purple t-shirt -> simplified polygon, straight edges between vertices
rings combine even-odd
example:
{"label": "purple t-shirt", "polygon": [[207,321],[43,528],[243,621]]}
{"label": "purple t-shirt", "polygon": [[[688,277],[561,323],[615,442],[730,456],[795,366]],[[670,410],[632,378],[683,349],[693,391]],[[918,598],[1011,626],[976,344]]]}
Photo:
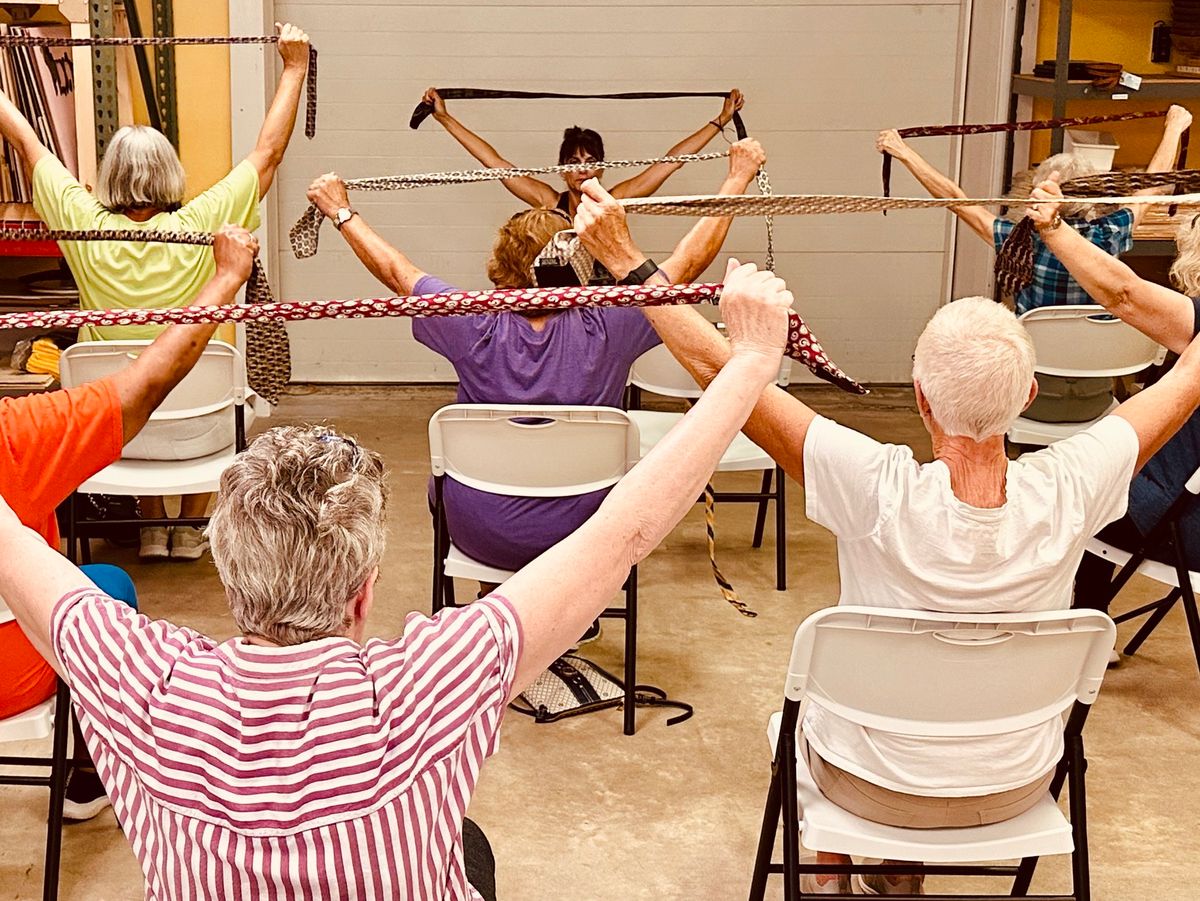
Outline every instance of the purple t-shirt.
{"label": "purple t-shirt", "polygon": [[[512,403],[620,406],[630,367],[638,356],[661,342],[639,308],[575,308],[549,317],[538,332],[524,316],[508,313],[413,319],[414,338],[451,361],[459,378],[458,403]],[[443,493],[449,530],[453,543],[469,557],[496,568],[517,570],[575,530],[596,511],[608,490],[565,498],[524,498],[504,496],[473,489],[447,478]],[[458,290],[435,276],[425,275],[413,286],[415,296]]]}

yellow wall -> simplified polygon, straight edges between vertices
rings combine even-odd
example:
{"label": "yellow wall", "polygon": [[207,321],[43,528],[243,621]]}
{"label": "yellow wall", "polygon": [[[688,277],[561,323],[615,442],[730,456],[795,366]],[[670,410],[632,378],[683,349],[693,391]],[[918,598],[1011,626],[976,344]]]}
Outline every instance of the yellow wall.
{"label": "yellow wall", "polygon": [[[229,48],[225,46],[176,47],[177,112],[179,119],[180,155],[187,177],[187,196],[191,197],[207,188],[224,176],[231,167],[231,122]],[[177,0],[174,4],[174,25],[176,35],[228,35],[228,3],[223,0]],[[137,0],[141,24],[148,34],[152,28],[150,0]],[[145,122],[144,106],[138,112],[138,120]]]}
{"label": "yellow wall", "polygon": [[[1071,58],[1120,62],[1126,70],[1139,74],[1168,72],[1172,66],[1149,62],[1153,23],[1158,20],[1171,21],[1169,0],[1076,0],[1074,5]],[[1162,119],[1096,126],[1114,134],[1121,147],[1115,161],[1117,165],[1144,166],[1152,155],[1161,135]],[[1130,100],[1117,102],[1105,100],[1068,102],[1067,116],[1084,116],[1120,112],[1165,109],[1168,103],[1161,100],[1138,100],[1134,91]],[[1055,57],[1059,5],[1058,0],[1043,0],[1038,26],[1037,61]],[[1031,158],[1036,161],[1049,154],[1049,132],[1034,132],[1031,144]],[[1038,100],[1034,106],[1034,118],[1049,118],[1052,113],[1050,100]],[[1184,104],[1195,114],[1200,112],[1200,101],[1190,101]]]}

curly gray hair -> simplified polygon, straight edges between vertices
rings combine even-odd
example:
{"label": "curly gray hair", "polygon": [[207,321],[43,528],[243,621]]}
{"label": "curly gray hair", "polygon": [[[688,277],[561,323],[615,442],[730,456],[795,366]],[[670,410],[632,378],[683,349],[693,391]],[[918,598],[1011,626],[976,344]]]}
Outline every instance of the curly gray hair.
{"label": "curly gray hair", "polygon": [[226,590],[233,618],[242,632],[286,646],[346,633],[346,605],[377,568],[385,548],[387,491],[382,457],[329,428],[285,426],[269,430],[254,441],[222,475],[218,500],[207,531],[214,560]]}

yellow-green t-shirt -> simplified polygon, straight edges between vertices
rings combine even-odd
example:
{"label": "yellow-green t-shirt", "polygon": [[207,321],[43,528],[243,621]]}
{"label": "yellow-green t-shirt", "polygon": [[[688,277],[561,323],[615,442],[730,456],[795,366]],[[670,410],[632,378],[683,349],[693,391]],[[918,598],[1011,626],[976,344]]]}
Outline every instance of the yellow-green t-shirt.
{"label": "yellow-green t-shirt", "polygon": [[[215,273],[215,261],[210,247],[154,243],[86,241],[60,243],[60,248],[77,283],[82,309],[147,308],[171,308],[189,305]],[[34,166],[34,208],[48,228],[71,230],[127,230],[214,232],[227,222],[253,230],[259,226],[259,187],[257,169],[248,161],[241,162],[226,177],[176,211],[159,213],[142,223],[106,209],[54,156],[46,155]],[[154,338],[164,326],[85,327],[80,329],[79,340],[134,340]]]}

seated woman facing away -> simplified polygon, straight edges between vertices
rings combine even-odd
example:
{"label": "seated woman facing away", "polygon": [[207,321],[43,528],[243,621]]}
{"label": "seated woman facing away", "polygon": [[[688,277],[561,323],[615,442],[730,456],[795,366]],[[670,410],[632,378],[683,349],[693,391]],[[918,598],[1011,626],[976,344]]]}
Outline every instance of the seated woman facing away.
{"label": "seated woman facing away", "polygon": [[[451,361],[459,378],[458,403],[511,403],[620,406],[630,367],[637,358],[660,341],[640,309],[586,307],[549,312],[419,318],[413,320],[414,338]],[[597,510],[607,491],[566,498],[519,498],[488,493],[446,479],[444,499],[449,531],[454,544],[471,558],[494,568],[514,571],[569,534]],[[344,220],[339,232],[379,281],[400,294],[433,294],[456,289],[423,270],[378,235],[350,206],[344,183],[333,174],[318,178],[307,195],[327,217]],[[516,214],[500,228],[486,272],[497,289],[531,287],[533,260],[554,234],[570,227],[568,217],[554,210],[535,209]],[[723,242],[731,221],[730,217],[702,219],[662,266],[679,281],[691,281],[710,264]],[[722,194],[741,194],[766,158],[758,143],[749,139],[732,146]]]}
{"label": "seated woman facing away", "polygon": [[[807,516],[836,535],[841,585],[840,603],[953,612],[1019,612],[1070,607],[1072,579],[1089,537],[1125,512],[1131,477],[1200,405],[1200,341],[1186,346],[1175,369],[1094,426],[1048,448],[1009,462],[1004,447],[1005,430],[1037,394],[1032,341],[1012,312],[985,298],[968,298],[946,305],[933,316],[918,340],[912,370],[917,407],[932,441],[934,461],[918,464],[910,447],[880,443],[814,412],[792,394],[768,386],[743,430],[804,486]],[[831,800],[862,817],[887,824],[928,828],[993,822],[1010,818],[1030,807],[1042,793],[1062,753],[1062,723],[1058,718],[1013,734],[938,742],[859,727],[814,704],[803,719],[802,747],[819,787]],[[666,343],[703,386],[719,371],[729,352],[723,340],[696,311],[683,307],[657,307],[645,311]],[[641,256],[629,235],[621,207],[590,181],[579,216],[581,240],[617,276]],[[898,880],[867,877],[874,890],[919,890],[913,876]],[[833,885],[840,877],[823,875],[817,881]]]}
{"label": "seated woman facing away", "polygon": [[481,601],[431,617],[411,613],[402,638],[363,640],[385,540],[386,477],[380,456],[327,428],[283,427],[264,433],[225,471],[209,531],[213,554],[240,635],[223,643],[165,621],[153,621],[108,598],[0,503],[0,588],[30,640],[68,682],[89,748],[146,877],[148,898],[328,899],[333,898],[478,899],[487,889],[493,874],[467,871],[468,862],[488,856],[464,847],[464,818],[482,763],[498,749],[500,724],[508,701],[535,679],[602,610],[629,573],[692,507],[707,478],[762,391],[777,374],[793,298],[782,281],[749,265],[730,269],[720,307],[734,346],[732,358],[691,412],[608,494],[597,515]]}
{"label": "seated woman facing away", "polygon": [[[601,174],[602,170],[561,173],[567,190],[561,192],[531,175],[502,180],[505,189],[534,208],[555,208],[570,216],[574,216],[580,197],[580,187],[583,181]],[[512,164],[484,139],[470,130],[447,111],[445,103],[434,88],[428,88],[422,100],[432,105],[434,119],[478,161],[489,168],[513,168]],[[735,88],[724,101],[718,116],[670,148],[665,155],[672,156],[698,153],[724,129],[744,103],[742,93]],[[565,130],[558,156],[558,164],[584,164],[604,162],[605,154],[602,136],[593,130],[573,126]],[[634,176],[615,185],[612,190],[613,196],[620,198],[646,197],[653,194],[681,167],[682,163],[656,163]]]}

